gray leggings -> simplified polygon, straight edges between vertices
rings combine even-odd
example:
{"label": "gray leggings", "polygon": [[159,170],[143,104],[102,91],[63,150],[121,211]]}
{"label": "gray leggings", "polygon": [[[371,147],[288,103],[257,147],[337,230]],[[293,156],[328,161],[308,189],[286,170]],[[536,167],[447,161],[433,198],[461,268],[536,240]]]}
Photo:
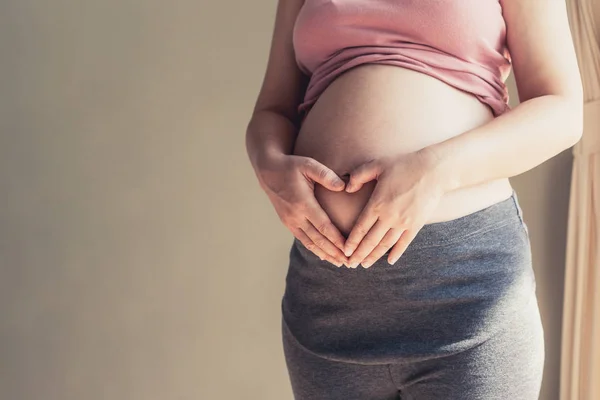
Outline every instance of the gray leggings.
{"label": "gray leggings", "polygon": [[285,290],[281,304],[283,349],[295,400],[379,400],[406,399],[491,400],[496,399],[537,400],[540,392],[544,362],[544,333],[536,296],[536,281],[532,267],[529,234],[514,190],[511,197],[486,208],[453,220],[428,224],[422,228],[399,260],[393,265],[387,264],[387,253],[368,269],[339,267],[320,259],[294,238],[290,251]]}

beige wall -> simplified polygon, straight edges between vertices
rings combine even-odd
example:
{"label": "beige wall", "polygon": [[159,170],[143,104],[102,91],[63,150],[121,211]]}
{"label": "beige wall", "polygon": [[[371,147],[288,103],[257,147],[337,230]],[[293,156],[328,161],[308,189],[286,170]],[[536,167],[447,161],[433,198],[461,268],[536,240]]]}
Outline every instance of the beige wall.
{"label": "beige wall", "polygon": [[[276,1],[226,3],[194,1],[75,1],[7,0],[0,5],[0,398],[14,400],[91,400],[292,399],[280,341],[280,305],[291,235],[283,226],[258,186],[246,156],[244,141],[245,128],[264,71]],[[565,153],[534,170],[514,179],[531,232],[540,298],[548,344],[544,400],[556,399],[565,229],[571,154]]]}

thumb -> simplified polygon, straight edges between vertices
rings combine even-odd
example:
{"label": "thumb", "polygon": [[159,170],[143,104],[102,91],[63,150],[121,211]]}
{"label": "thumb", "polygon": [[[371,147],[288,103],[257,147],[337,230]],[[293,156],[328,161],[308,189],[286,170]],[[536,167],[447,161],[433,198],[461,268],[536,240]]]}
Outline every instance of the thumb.
{"label": "thumb", "polygon": [[345,182],[334,172],[332,170],[321,163],[314,159],[310,159],[310,160],[305,171],[306,175],[312,180],[320,184],[326,188],[332,191],[342,191],[345,186]]}
{"label": "thumb", "polygon": [[381,172],[379,163],[376,162],[376,160],[372,160],[362,164],[354,169],[350,174],[350,178],[345,190],[349,193],[355,192],[362,188],[363,184],[364,184],[378,178]]}

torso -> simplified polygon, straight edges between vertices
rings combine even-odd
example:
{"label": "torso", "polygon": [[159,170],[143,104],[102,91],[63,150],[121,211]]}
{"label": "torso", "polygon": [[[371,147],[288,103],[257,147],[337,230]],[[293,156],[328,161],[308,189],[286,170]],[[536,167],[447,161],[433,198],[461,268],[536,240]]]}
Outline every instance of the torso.
{"label": "torso", "polygon": [[[387,65],[365,64],[347,71],[330,84],[312,107],[302,124],[296,140],[293,154],[312,157],[324,164],[341,176],[369,159],[388,155],[412,152],[454,136],[484,124],[493,118],[491,110],[472,95],[457,89],[431,76],[401,67]],[[428,223],[452,220],[484,208],[510,197],[513,190],[507,177],[445,193]],[[333,192],[316,183],[314,195],[334,223],[346,237],[376,185],[376,181],[371,181],[355,193]]]}

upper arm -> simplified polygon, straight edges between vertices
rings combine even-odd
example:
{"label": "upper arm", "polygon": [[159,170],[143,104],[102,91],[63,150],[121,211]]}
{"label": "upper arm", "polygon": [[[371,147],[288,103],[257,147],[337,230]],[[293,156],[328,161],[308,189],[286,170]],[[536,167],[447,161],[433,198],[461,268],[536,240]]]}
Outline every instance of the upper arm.
{"label": "upper arm", "polygon": [[253,112],[264,110],[276,111],[295,121],[298,116],[297,107],[302,100],[308,79],[306,75],[300,70],[296,62],[292,39],[294,23],[304,0],[278,0],[276,15],[267,66],[260,91]]}
{"label": "upper arm", "polygon": [[583,102],[583,88],[575,50],[570,28],[565,0],[500,0],[507,29],[507,43],[512,62],[514,75],[520,101],[523,102],[532,98],[544,95],[556,95],[568,97],[579,107],[578,103]]}

